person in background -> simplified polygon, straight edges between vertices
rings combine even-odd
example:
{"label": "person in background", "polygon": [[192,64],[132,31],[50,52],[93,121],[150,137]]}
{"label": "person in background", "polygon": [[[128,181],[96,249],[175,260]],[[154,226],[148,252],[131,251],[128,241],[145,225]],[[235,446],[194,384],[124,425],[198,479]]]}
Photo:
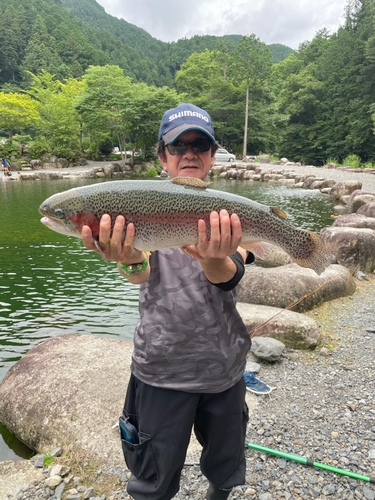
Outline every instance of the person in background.
{"label": "person in background", "polygon": [[6,158],[3,158],[1,163],[2,165],[2,169],[4,173],[4,175],[10,176],[11,174],[8,162],[7,162]]}
{"label": "person in background", "polygon": [[[209,500],[226,500],[233,487],[244,484],[246,467],[244,451],[248,411],[245,401],[246,384],[244,378],[245,363],[251,344],[249,334],[236,308],[236,286],[244,274],[244,263],[254,261],[254,256],[240,247],[242,232],[239,216],[222,211],[210,213],[211,234],[208,239],[204,220],[198,222],[198,244],[181,249],[175,248],[154,251],[150,256],[134,247],[135,228],[131,222],[127,225],[125,242],[121,244],[125,223],[124,216],[117,216],[112,234],[110,215],[103,215],[100,224],[99,242],[107,259],[116,261],[121,275],[132,283],[140,285],[139,307],[140,318],[135,331],[130,380],[125,401],[122,420],[132,431],[134,439],[123,435],[122,444],[126,462],[132,473],[127,486],[128,493],[137,500],[169,500],[178,492],[181,471],[183,467],[192,429],[203,447],[200,463],[202,472],[209,479],[209,487],[205,498]],[[191,178],[187,182],[205,181],[214,160],[217,147],[211,118],[207,112],[191,104],[185,103],[165,112],[160,126],[158,151],[163,167],[172,180],[177,177]],[[96,250],[90,228],[84,225],[82,235],[86,248]]]}

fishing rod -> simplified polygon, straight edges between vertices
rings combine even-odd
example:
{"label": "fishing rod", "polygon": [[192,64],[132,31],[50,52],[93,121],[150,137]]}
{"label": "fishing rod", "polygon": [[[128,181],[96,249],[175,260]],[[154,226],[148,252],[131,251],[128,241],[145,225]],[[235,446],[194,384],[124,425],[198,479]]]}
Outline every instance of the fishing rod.
{"label": "fishing rod", "polygon": [[303,465],[312,466],[343,475],[369,482],[375,485],[375,477],[366,476],[330,466],[328,465],[313,461],[304,457],[289,454],[276,450],[268,448],[258,445],[251,443],[247,443],[247,447],[256,451],[263,452],[274,455],[303,464]]}

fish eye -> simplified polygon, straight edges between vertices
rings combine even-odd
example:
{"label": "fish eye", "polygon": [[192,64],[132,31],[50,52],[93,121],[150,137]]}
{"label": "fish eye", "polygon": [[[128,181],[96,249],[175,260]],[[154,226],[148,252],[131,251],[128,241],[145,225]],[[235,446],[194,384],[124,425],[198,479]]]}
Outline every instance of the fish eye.
{"label": "fish eye", "polygon": [[54,217],[59,219],[64,218],[64,211],[61,209],[59,208],[54,210]]}

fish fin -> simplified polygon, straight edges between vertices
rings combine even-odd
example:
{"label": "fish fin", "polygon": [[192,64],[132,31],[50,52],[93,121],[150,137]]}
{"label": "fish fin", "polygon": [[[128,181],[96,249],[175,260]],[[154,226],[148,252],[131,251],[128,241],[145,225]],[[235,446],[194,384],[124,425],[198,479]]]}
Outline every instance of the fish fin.
{"label": "fish fin", "polygon": [[283,219],[287,219],[288,217],[286,213],[283,210],[278,207],[274,206],[273,206],[269,208],[271,209],[271,211],[276,215]]}
{"label": "fish fin", "polygon": [[101,247],[98,239],[96,238],[94,238],[94,243],[99,253],[102,257],[105,262],[108,262],[102,248]]}
{"label": "fish fin", "polygon": [[308,230],[312,249],[308,257],[302,258],[296,258],[292,257],[295,262],[300,266],[313,269],[318,275],[322,274],[328,266],[336,261],[336,257],[328,252],[321,237],[317,234]]}
{"label": "fish fin", "polygon": [[201,260],[202,258],[202,257],[197,251],[195,248],[195,245],[188,245],[181,247],[181,249],[187,256],[196,260]]}
{"label": "fish fin", "polygon": [[258,258],[264,260],[266,251],[267,251],[269,247],[267,243],[263,242],[259,242],[253,241],[254,242],[242,243],[241,242],[240,247],[252,253]]}
{"label": "fish fin", "polygon": [[176,184],[189,186],[191,187],[202,188],[206,189],[208,185],[212,183],[203,181],[200,179],[185,177],[181,177],[179,176],[172,179],[172,182]]}

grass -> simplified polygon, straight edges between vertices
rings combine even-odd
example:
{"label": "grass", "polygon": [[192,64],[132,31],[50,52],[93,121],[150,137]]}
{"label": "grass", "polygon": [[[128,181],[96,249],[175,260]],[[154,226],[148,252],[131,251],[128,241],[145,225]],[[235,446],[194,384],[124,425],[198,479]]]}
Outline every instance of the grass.
{"label": "grass", "polygon": [[371,162],[366,162],[368,163],[361,162],[361,160],[359,156],[352,154],[354,155],[349,155],[340,162],[340,161],[334,158],[329,158],[326,160],[326,164],[334,163],[338,166],[349,166],[353,168],[375,168],[375,164]]}

